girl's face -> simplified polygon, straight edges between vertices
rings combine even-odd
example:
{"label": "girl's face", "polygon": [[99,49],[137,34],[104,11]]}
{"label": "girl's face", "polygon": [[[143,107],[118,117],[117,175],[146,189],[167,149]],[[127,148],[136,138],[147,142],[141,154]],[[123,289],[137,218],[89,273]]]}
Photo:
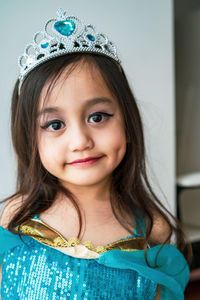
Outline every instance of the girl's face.
{"label": "girl's face", "polygon": [[[117,100],[112,95],[102,78],[97,68],[93,67],[86,63],[75,68],[66,79],[64,72],[58,80],[49,95],[47,100],[44,100],[48,85],[44,86],[40,97],[38,117],[39,128],[38,135],[38,149],[41,161],[44,167],[52,174],[58,178],[62,185],[68,188],[78,186],[87,186],[94,185],[105,182],[110,179],[113,171],[119,164],[125,155],[126,149],[126,138],[124,122]],[[102,157],[97,160],[94,160],[84,164],[71,164],[73,161],[87,158],[89,157]]]}

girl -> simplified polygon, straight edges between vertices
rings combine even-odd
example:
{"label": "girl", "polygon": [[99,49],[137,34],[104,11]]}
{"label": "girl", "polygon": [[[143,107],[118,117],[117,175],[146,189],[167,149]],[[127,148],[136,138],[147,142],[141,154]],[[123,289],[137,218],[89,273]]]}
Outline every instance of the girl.
{"label": "girl", "polygon": [[[8,201],[1,217],[0,238],[0,251],[2,267],[1,299],[159,299],[184,299],[184,289],[188,281],[189,271],[187,263],[181,252],[185,246],[182,232],[177,222],[171,222],[167,214],[171,216],[154,194],[147,179],[145,164],[145,153],[142,124],[138,108],[117,55],[116,48],[104,34],[97,34],[93,25],[85,25],[76,17],[69,17],[60,10],[56,18],[48,21],[43,30],[35,35],[32,44],[28,45],[19,60],[20,76],[15,85],[12,101],[12,138],[18,161],[17,191]],[[176,245],[169,244],[173,231],[176,238]]]}

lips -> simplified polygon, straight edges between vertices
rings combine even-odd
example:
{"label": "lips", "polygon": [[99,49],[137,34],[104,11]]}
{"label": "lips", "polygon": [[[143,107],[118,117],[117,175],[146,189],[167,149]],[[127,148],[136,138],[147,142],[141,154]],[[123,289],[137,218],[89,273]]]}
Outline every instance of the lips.
{"label": "lips", "polygon": [[84,159],[79,159],[74,161],[68,164],[80,163],[90,161],[96,160],[102,157],[102,156],[98,157],[88,157]]}

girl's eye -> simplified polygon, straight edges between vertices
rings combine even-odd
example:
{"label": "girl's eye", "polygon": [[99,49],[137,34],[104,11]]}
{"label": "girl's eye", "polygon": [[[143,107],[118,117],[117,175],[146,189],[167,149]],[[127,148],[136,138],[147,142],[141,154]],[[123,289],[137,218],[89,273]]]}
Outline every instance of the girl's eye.
{"label": "girl's eye", "polygon": [[[42,126],[40,126],[42,129],[50,131],[58,131],[65,127],[65,124],[60,120],[53,120],[49,121]],[[103,112],[95,112],[89,116],[89,119],[93,119],[94,120],[90,123],[98,123],[102,122],[102,120],[106,118],[106,119],[113,116],[115,114],[110,114]]]}
{"label": "girl's eye", "polygon": [[112,117],[114,114],[110,114],[102,112],[96,112],[92,114],[88,117],[90,118],[88,119],[93,118],[93,121],[95,121],[91,123],[99,123],[101,122],[103,117],[106,118]]}
{"label": "girl's eye", "polygon": [[40,127],[43,129],[48,129],[50,131],[57,131],[63,128],[64,128],[64,123],[62,121],[58,120],[53,120],[48,122],[43,126]]}

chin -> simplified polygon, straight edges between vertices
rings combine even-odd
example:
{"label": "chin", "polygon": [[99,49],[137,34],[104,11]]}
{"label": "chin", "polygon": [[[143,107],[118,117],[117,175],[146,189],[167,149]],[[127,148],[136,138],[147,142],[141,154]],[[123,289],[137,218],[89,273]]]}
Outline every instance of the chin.
{"label": "chin", "polygon": [[62,185],[67,187],[69,184],[69,186],[72,185],[82,186],[82,187],[95,185],[100,183],[104,180],[106,179],[107,181],[107,176],[99,178],[94,178],[94,176],[88,176],[86,179],[86,175],[84,178],[74,178],[74,180],[71,178],[70,182],[69,180],[63,180],[63,179],[59,181],[63,184]]}

